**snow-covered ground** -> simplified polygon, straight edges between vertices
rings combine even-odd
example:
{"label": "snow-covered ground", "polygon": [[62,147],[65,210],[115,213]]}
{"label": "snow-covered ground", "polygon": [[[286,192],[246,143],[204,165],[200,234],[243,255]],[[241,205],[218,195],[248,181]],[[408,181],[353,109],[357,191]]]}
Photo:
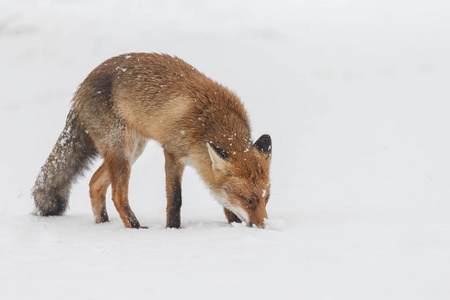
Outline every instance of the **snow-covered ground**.
{"label": "snow-covered ground", "polygon": [[[450,24],[450,1],[311,1],[307,0],[251,1],[110,1],[90,0],[40,1],[6,0],[0,6],[0,126],[2,142],[0,148],[0,299],[408,299],[450,299]],[[272,190],[268,211],[270,219],[269,228],[264,230],[226,224],[221,208],[211,197],[193,169],[186,169],[183,187],[182,230],[165,230],[164,157],[159,146],[151,143],[133,169],[130,191],[130,202],[142,225],[150,226],[148,230],[125,229],[108,198],[111,223],[94,225],[88,193],[89,173],[74,186],[66,216],[45,218],[32,215],[33,205],[29,190],[64,125],[72,93],[89,72],[105,59],[123,52],[168,52],[181,57],[209,76],[236,91],[244,102],[251,118],[255,137],[267,132],[273,137]]]}

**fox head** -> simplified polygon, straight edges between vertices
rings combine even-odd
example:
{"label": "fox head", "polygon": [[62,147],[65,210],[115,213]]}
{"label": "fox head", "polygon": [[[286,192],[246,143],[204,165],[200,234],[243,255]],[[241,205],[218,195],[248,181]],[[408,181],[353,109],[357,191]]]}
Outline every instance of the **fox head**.
{"label": "fox head", "polygon": [[269,168],[270,170],[272,144],[270,135],[263,135],[253,144],[247,142],[245,147],[239,151],[234,151],[230,153],[220,148],[211,142],[207,143],[208,152],[211,160],[212,173],[215,178],[214,182],[211,186],[214,194],[222,206],[234,213],[237,217],[251,226],[255,225],[260,228],[264,228],[264,219],[268,218],[266,207],[270,194]]}

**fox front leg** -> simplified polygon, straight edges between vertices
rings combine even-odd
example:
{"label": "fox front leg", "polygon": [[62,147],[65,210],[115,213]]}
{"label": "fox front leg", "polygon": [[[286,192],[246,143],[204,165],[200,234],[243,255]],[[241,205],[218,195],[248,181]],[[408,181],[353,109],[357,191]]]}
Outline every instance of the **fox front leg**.
{"label": "fox front leg", "polygon": [[180,160],[175,157],[164,149],[165,161],[166,185],[167,206],[166,213],[167,213],[166,220],[166,228],[181,228],[181,216],[180,212],[182,204],[181,188],[181,184],[182,176],[184,169],[184,164],[181,163]]}
{"label": "fox front leg", "polygon": [[234,213],[229,210],[225,208],[224,207],[224,212],[227,219],[228,223],[231,223],[230,224],[234,222],[239,223],[243,222],[234,214]]}

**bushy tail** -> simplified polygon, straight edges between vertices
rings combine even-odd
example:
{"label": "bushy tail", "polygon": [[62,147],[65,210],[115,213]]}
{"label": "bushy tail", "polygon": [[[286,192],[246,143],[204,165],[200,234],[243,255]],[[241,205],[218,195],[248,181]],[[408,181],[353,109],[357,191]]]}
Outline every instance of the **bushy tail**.
{"label": "bushy tail", "polygon": [[36,214],[44,216],[55,215],[59,215],[63,214],[67,207],[71,186],[78,174],[79,175],[87,168],[91,161],[98,153],[92,140],[82,127],[72,108],[66,120],[66,125],[57,142],[45,163],[42,167],[32,190],[32,194],[34,198],[36,207]]}

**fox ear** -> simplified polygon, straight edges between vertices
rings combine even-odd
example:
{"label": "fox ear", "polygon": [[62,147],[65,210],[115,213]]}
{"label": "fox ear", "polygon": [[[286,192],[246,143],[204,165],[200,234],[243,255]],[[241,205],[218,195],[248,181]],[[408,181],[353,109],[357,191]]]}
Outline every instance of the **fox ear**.
{"label": "fox ear", "polygon": [[229,153],[215,145],[211,142],[210,141],[207,145],[208,151],[212,164],[213,171],[217,174],[222,176],[229,175],[231,174],[229,170],[229,164],[227,160],[228,156],[229,158]]}
{"label": "fox ear", "polygon": [[266,134],[264,134],[253,144],[253,148],[254,147],[262,154],[266,156],[266,159],[271,157],[272,151],[272,143],[270,135]]}

